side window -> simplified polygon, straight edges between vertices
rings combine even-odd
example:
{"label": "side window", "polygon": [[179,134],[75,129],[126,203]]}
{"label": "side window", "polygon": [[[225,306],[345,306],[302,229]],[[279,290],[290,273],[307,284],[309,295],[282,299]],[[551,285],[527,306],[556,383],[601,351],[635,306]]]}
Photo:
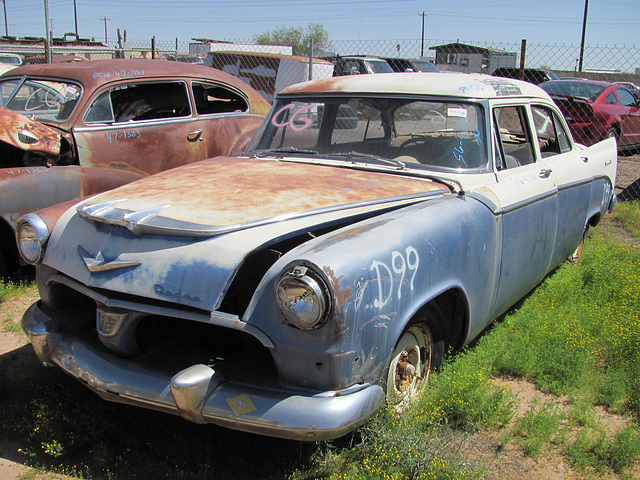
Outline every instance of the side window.
{"label": "side window", "polygon": [[606,102],[609,104],[618,104],[618,102],[617,97],[616,97],[614,92],[610,92],[606,97]]}
{"label": "side window", "polygon": [[144,121],[158,119],[175,118],[189,116],[191,111],[185,84],[181,82],[169,82],[165,83],[143,83],[123,85],[104,93],[93,102],[84,118],[84,122],[88,124],[97,123],[120,123],[134,121]]}
{"label": "side window", "polygon": [[248,108],[247,100],[239,94],[225,87],[216,84],[203,82],[193,82],[192,87],[197,113],[200,115],[237,112],[246,112]]}
{"label": "side window", "polygon": [[521,106],[507,106],[494,108],[494,115],[495,127],[498,134],[499,150],[501,154],[499,169],[512,168],[522,165],[534,163],[534,157],[532,145],[527,122],[525,107]]}
{"label": "side window", "polygon": [[95,99],[85,115],[84,122],[88,124],[101,123],[112,123],[115,121],[111,102],[110,92],[105,92],[96,99]]}
{"label": "side window", "polygon": [[634,96],[628,91],[624,89],[619,89],[618,92],[621,102],[624,106],[630,106],[628,107],[638,106],[638,104]]}
{"label": "side window", "polygon": [[553,110],[543,106],[533,106],[532,108],[535,130],[541,154],[543,158],[565,152],[571,149],[568,135],[563,126],[559,118]]}

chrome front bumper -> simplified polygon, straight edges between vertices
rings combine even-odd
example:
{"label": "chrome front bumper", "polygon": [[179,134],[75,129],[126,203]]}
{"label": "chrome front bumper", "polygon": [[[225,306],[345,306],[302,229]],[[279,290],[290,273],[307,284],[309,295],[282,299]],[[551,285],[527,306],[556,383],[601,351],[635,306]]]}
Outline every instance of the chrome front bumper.
{"label": "chrome front bumper", "polygon": [[81,381],[106,400],[129,404],[180,415],[191,422],[215,424],[229,428],[265,435],[303,441],[327,440],[343,436],[363,423],[383,405],[385,396],[381,387],[374,385],[357,385],[344,390],[324,392],[312,395],[231,383],[209,366],[201,364],[192,365],[172,376],[159,375],[150,369],[131,360],[119,357],[91,345],[62,325],[67,325],[48,316],[35,303],[24,314],[21,324],[39,358],[45,365],[56,365]]}

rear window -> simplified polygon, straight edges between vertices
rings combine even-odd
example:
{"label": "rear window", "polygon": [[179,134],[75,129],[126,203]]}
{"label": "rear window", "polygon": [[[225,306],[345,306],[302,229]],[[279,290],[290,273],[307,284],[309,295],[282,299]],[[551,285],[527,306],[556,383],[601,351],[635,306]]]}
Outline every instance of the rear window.
{"label": "rear window", "polygon": [[605,86],[593,84],[563,80],[558,81],[551,81],[540,85],[549,95],[557,95],[567,97],[571,97],[583,99],[593,102],[606,90]]}
{"label": "rear window", "polygon": [[195,101],[196,110],[199,115],[240,112],[246,112],[249,107],[247,100],[238,93],[227,88],[213,83],[197,82],[192,82],[192,89]]}

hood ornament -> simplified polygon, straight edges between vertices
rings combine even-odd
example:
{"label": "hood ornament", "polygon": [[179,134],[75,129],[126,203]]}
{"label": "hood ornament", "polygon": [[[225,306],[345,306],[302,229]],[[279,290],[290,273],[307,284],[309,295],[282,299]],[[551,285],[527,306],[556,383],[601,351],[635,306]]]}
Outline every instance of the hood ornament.
{"label": "hood ornament", "polygon": [[98,252],[95,257],[88,253],[85,249],[78,245],[78,250],[88,270],[93,273],[100,272],[141,265],[142,262],[133,260],[118,260],[106,261],[103,256],[102,252]]}

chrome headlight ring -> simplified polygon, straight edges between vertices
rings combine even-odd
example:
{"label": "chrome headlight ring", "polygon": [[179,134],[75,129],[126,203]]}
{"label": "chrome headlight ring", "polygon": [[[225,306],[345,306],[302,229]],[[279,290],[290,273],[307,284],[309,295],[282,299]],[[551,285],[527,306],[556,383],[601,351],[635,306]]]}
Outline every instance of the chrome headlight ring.
{"label": "chrome headlight ring", "polygon": [[331,313],[331,291],[324,277],[312,268],[308,266],[298,264],[288,267],[284,270],[276,287],[276,301],[288,324],[302,330],[314,330],[324,325]]}
{"label": "chrome headlight ring", "polygon": [[36,264],[40,262],[44,255],[44,250],[50,234],[47,226],[40,216],[34,213],[30,213],[21,217],[18,222],[17,233],[17,238],[18,248],[23,259],[30,264]]}

